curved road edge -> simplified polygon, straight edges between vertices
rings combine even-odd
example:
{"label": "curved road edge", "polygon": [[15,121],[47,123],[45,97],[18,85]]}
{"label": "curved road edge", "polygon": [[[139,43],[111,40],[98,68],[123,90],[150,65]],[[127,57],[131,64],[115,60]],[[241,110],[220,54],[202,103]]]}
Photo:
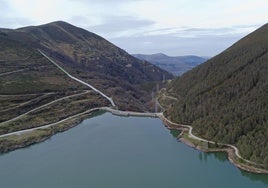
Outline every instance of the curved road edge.
{"label": "curved road edge", "polygon": [[[64,119],[57,122],[46,125],[39,127],[23,130],[10,133],[2,135],[0,135],[0,138],[13,135],[18,135],[36,130],[48,128],[52,126],[55,126],[66,121],[76,118],[87,113],[90,113],[98,110],[102,110],[108,112],[109,112],[115,115],[119,115],[123,114],[124,115],[127,113],[128,116],[141,116],[141,115],[149,117],[157,117],[161,120],[165,126],[167,121],[169,124],[188,129],[188,133],[191,138],[201,141],[210,143],[215,144],[215,142],[213,141],[207,140],[196,136],[192,134],[193,127],[189,125],[178,124],[171,121],[165,117],[163,113],[150,113],[132,112],[116,110],[113,109],[108,107],[97,107],[99,108],[94,108],[77,114]],[[241,169],[252,172],[257,173],[268,174],[268,170],[263,169],[249,166],[245,164],[240,163],[234,160],[230,155],[229,151],[225,149],[221,150],[224,151],[228,153],[228,159],[236,166]],[[242,158],[237,147],[234,146],[229,144],[218,143],[218,145],[220,145],[228,147],[232,149],[233,149],[234,153],[238,158],[247,162],[251,164],[259,165],[263,165],[262,164],[258,164],[248,160]]]}
{"label": "curved road edge", "polygon": [[109,107],[96,107],[98,108],[93,108],[83,112],[70,116],[57,122],[52,123],[38,127],[28,129],[17,131],[14,132],[1,135],[0,134],[0,138],[13,135],[19,135],[24,133],[29,132],[40,129],[44,129],[52,126],[56,126],[56,125],[80,116],[85,114],[93,112],[99,110],[101,110],[112,113],[113,115],[124,116],[134,116],[153,117],[158,117],[162,114],[160,113],[144,113],[140,112],[124,111],[116,110]]}
{"label": "curved road edge", "polygon": [[17,135],[18,135],[29,132],[34,131],[39,129],[43,129],[48,128],[52,126],[55,126],[68,120],[70,120],[78,117],[87,113],[90,113],[100,109],[101,108],[95,108],[88,110],[74,115],[61,120],[57,122],[53,123],[38,127],[28,129],[17,131],[14,132],[1,135],[0,134],[0,138],[8,136]]}
{"label": "curved road edge", "polygon": [[[239,153],[239,149],[235,146],[230,144],[218,143],[217,144],[226,147],[227,147],[225,150],[223,149],[222,151],[228,152],[228,159],[236,166],[241,169],[252,172],[256,173],[267,174],[268,174],[268,170],[261,168],[252,167],[247,165],[248,164],[243,164],[236,161],[231,157],[229,152],[226,149],[229,148],[231,148],[234,152],[235,156],[244,161],[253,165],[263,166],[267,166],[265,165],[256,163],[243,158]],[[178,126],[179,127],[186,128],[190,137],[196,140],[213,144],[216,144],[215,142],[213,141],[204,139],[197,136],[196,136],[192,133],[193,127],[189,125],[179,124],[173,122],[168,119],[163,114],[158,117],[163,121],[164,124],[166,122],[172,125]]]}

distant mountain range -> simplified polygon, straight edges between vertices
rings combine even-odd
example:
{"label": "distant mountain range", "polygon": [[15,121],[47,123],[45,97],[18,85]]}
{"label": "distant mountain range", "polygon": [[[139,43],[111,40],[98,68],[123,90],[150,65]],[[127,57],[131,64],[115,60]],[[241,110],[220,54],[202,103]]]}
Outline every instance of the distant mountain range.
{"label": "distant mountain range", "polygon": [[204,63],[184,74],[179,78],[174,80],[168,88],[169,94],[175,96],[178,101],[170,107],[166,114],[174,121],[185,124],[190,124],[194,127],[193,131],[198,135],[204,138],[218,142],[232,144],[238,147],[241,155],[245,158],[261,164],[268,165],[268,23],[242,39],[218,55]]}
{"label": "distant mountain range", "polygon": [[174,75],[179,76],[195,67],[196,66],[208,60],[209,59],[208,57],[190,56],[176,56],[172,57],[161,53],[157,53],[157,54],[148,55],[142,54],[131,54],[135,57],[141,60],[143,60],[148,61],[173,74]]}

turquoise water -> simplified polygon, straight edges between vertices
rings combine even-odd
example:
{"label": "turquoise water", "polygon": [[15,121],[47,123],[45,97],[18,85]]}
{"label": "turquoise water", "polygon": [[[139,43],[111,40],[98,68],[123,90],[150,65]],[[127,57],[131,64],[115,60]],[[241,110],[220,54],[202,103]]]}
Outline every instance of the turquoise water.
{"label": "turquoise water", "polygon": [[76,127],[66,132],[58,134],[43,143],[37,144],[27,148],[14,151],[0,156],[0,188],[70,188],[84,188],[82,187],[102,188],[106,187],[113,188],[176,188],[180,187],[185,188],[192,188],[196,187],[205,188],[214,187],[221,188],[236,188],[240,187],[247,188],[261,188],[268,187],[268,176],[248,173],[241,171],[232,165],[227,159],[225,153],[210,154],[206,154],[190,148],[179,142],[172,135],[163,125],[160,119],[132,117],[122,117],[114,116],[109,113],[108,113],[86,120]]}

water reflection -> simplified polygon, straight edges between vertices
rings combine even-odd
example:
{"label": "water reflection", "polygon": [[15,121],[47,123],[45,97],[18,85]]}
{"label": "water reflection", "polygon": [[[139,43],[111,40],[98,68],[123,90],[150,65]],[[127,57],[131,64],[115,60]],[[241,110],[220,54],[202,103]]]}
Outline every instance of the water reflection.
{"label": "water reflection", "polygon": [[266,185],[268,185],[268,175],[266,174],[256,174],[248,172],[241,170],[240,171],[243,176],[248,178],[253,181],[259,181],[265,184]]}
{"label": "water reflection", "polygon": [[215,158],[222,162],[228,161],[228,154],[224,152],[214,152],[212,153],[208,153],[208,155],[211,155],[215,157],[213,158]]}
{"label": "water reflection", "polygon": [[[209,158],[212,157],[223,163],[229,161],[228,158],[228,154],[225,152],[210,152],[208,153],[200,151],[198,153],[198,158],[202,163],[206,164],[209,162]],[[265,183],[263,184],[268,185],[268,175],[266,174],[258,174],[252,173],[242,170],[240,170],[242,176],[246,177],[253,181]],[[170,130],[170,134],[174,137],[177,138],[181,131],[175,130]]]}
{"label": "water reflection", "polygon": [[[18,187],[22,188],[35,187],[41,188],[52,187],[64,188],[81,187],[103,187],[118,188],[122,187],[135,188],[145,188],[150,187],[159,188],[188,187],[186,188],[201,187],[211,187],[224,188],[228,187],[259,188],[267,188],[267,176],[240,174],[240,171],[236,169],[226,161],[226,154],[222,153],[210,153],[210,154],[199,152],[177,142],[172,135],[176,137],[178,133],[172,134],[165,130],[160,120],[151,118],[125,117],[114,116],[109,113],[104,114],[104,115],[86,120],[78,126],[69,131],[54,136],[52,140],[48,142],[44,142],[26,151],[21,150],[0,158],[0,188]],[[250,181],[253,177],[255,181]]]}
{"label": "water reflection", "polygon": [[181,132],[180,130],[170,130],[170,134],[174,137],[177,138]]}
{"label": "water reflection", "polygon": [[[265,184],[266,185],[268,185],[268,175],[266,174],[260,174],[252,173],[242,170],[239,169],[241,173],[243,176],[248,178],[253,181],[259,181]],[[228,161],[228,154],[224,152],[215,152],[211,153],[203,153],[203,155],[210,156],[214,156],[214,158],[215,158],[221,162],[225,162]],[[206,160],[206,157],[205,158]]]}
{"label": "water reflection", "polygon": [[207,161],[207,155],[208,157],[207,153],[205,153],[200,151],[198,155],[198,157],[200,161],[205,163],[206,165]]}

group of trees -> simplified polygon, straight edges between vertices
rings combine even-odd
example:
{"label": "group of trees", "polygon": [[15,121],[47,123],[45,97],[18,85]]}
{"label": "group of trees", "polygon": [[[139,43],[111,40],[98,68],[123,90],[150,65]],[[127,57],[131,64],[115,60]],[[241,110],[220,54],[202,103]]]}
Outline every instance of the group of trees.
{"label": "group of trees", "polygon": [[194,127],[194,132],[200,136],[219,142],[227,143],[236,145],[240,150],[242,156],[259,163],[268,164],[268,67],[268,25],[267,25],[243,39],[221,54],[189,72],[176,80],[170,85],[169,92],[178,98],[178,102],[171,107],[167,112],[174,122],[190,124]]}

